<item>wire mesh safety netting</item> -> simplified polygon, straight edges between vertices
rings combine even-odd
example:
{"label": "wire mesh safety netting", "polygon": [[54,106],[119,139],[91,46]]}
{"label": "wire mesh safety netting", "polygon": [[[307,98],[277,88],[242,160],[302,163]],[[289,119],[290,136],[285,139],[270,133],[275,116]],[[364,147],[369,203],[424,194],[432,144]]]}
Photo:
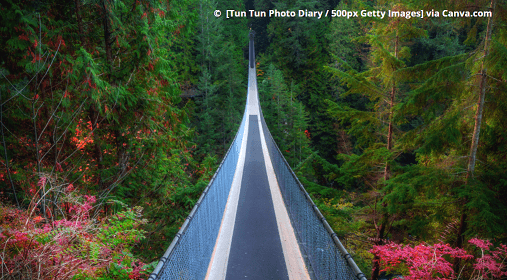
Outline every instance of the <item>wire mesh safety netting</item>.
{"label": "wire mesh safety netting", "polygon": [[280,190],[299,244],[305,259],[306,265],[313,279],[357,279],[366,280],[364,275],[357,266],[350,255],[343,246],[336,235],[311,199],[307,192],[297,178],[281,153],[270,133],[261,111],[261,121],[266,143]]}
{"label": "wire mesh safety netting", "polygon": [[168,249],[151,275],[149,279],[204,279],[207,272],[208,264],[211,258],[220,227],[222,218],[233,180],[238,160],[244,133],[246,114],[244,114],[240,127],[233,142],[219,167],[198,201]]}
{"label": "wire mesh safety netting", "polygon": [[315,279],[366,279],[356,266],[355,263],[351,265],[352,260],[350,255],[341,244],[336,235],[331,229],[291,169],[275,143],[267,127],[264,117],[261,117],[262,126],[265,133],[266,142],[273,166],[282,195],[287,210],[307,265],[308,269]]}
{"label": "wire mesh safety netting", "polygon": [[[162,258],[149,279],[204,279],[206,275],[216,241],[235,172],[244,135],[244,131],[247,114],[246,109],[241,124],[234,140],[218,169],[173,241]],[[293,172],[273,140],[260,109],[262,127],[268,150],[281,193],[308,269],[313,279],[366,279],[318,209]],[[255,60],[253,41],[253,34],[250,35],[250,64],[248,85],[249,91],[257,88]],[[248,108],[248,96],[245,109]]]}

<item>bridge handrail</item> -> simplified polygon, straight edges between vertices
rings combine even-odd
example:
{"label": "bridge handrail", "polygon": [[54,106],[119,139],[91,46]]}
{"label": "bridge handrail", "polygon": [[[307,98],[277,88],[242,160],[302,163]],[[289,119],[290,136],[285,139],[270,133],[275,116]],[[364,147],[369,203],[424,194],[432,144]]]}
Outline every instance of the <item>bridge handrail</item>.
{"label": "bridge handrail", "polygon": [[[204,265],[209,263],[221,222],[222,217],[236,168],[243,139],[249,99],[248,95],[242,121],[233,141],[220,165],[169,247],[148,279],[152,280],[159,279],[163,275],[165,279],[204,279],[208,266]],[[261,123],[266,136],[266,142],[283,198],[303,253],[306,253],[307,266],[313,270],[317,279],[352,279],[367,280],[315,204],[286,161],[271,135],[264,119],[261,107],[259,106]],[[250,47],[250,71],[256,71],[253,42],[253,34],[251,34]],[[251,82],[249,74],[248,86],[256,86],[256,75]],[[341,256],[335,253],[337,248]],[[300,208],[298,203],[302,204]]]}
{"label": "bridge handrail", "polygon": [[[282,196],[286,205],[287,209],[290,214],[291,222],[298,235],[299,242],[302,243],[303,247],[307,247],[302,240],[301,233],[295,223],[293,216],[294,216],[292,206],[288,200],[286,195],[287,191],[283,190],[281,181],[280,166],[276,166],[275,161],[284,166],[289,172],[290,176],[303,194],[312,209],[340,252],[342,257],[346,260],[353,272],[354,279],[364,280],[368,280],[359,268],[351,256],[341,242],[336,234],[318,208],[313,201],[308,193],[295,174],[278,147],[269,130],[265,121],[262,110],[259,104],[259,109],[261,116],[261,122],[265,132],[266,142],[268,146],[268,151],[270,155],[279,185],[282,192]],[[306,252],[309,256],[312,253],[307,251],[308,248],[303,248]],[[318,270],[315,274],[321,274]],[[328,278],[331,279],[339,279],[337,278]],[[260,99],[258,93],[257,97]],[[313,266],[316,264],[309,264]],[[260,105],[260,100],[258,100],[258,101]]]}
{"label": "bridge handrail", "polygon": [[[201,207],[204,201],[209,198],[208,193],[218,184],[221,184],[229,187],[226,193],[221,195],[225,198],[223,205],[218,212],[223,213],[231,185],[239,155],[242,139],[244,135],[244,129],[246,118],[246,113],[244,113],[242,121],[233,141],[232,142],[227,152],[212,178],[198,200],[168,248],[154,270],[150,275],[148,280],[160,279],[161,271],[165,274],[172,273],[174,272],[161,269],[166,266],[174,255],[177,247],[181,243],[190,227],[194,218]],[[217,229],[214,231],[206,229],[196,229],[214,236],[215,241],[218,233],[218,231],[222,217],[220,216],[219,220],[214,224],[218,225]],[[229,166],[225,165],[232,165],[233,169],[232,172],[223,178],[222,174]],[[199,264],[201,270],[201,274],[207,270],[207,265],[202,266],[202,262],[193,260]],[[213,246],[211,246],[211,251],[209,253],[208,263],[212,253]],[[201,279],[199,278],[194,278],[196,274],[189,273],[192,275],[192,279]],[[245,107],[245,112],[248,105],[248,97]],[[233,155],[235,159],[232,163],[230,162]],[[191,254],[196,254],[197,252],[189,252]],[[210,243],[214,246],[215,242]],[[177,278],[169,278],[173,280]],[[182,276],[185,279],[189,279]],[[224,180],[228,182],[223,182]]]}

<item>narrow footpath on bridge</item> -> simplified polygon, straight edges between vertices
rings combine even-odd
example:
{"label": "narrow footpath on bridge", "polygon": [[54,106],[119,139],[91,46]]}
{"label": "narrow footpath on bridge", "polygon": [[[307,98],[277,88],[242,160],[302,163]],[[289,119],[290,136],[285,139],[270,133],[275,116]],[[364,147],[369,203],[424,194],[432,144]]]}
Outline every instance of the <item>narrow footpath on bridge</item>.
{"label": "narrow footpath on bridge", "polygon": [[[207,274],[207,279],[310,279],[286,209],[280,191],[266,145],[265,133],[262,128],[257,87],[255,63],[250,63],[248,99],[245,113],[247,117],[242,146],[236,170],[219,234]],[[252,40],[250,47],[250,54],[254,53]],[[250,61],[255,62],[254,58],[250,57]]]}
{"label": "narrow footpath on bridge", "polygon": [[263,279],[292,280],[327,279],[366,279],[353,260],[286,162],[273,140],[264,121],[258,95],[253,33],[251,31],[249,47],[248,90],[243,118],[235,138],[218,169],[148,280],[169,279],[208,279],[212,280]]}

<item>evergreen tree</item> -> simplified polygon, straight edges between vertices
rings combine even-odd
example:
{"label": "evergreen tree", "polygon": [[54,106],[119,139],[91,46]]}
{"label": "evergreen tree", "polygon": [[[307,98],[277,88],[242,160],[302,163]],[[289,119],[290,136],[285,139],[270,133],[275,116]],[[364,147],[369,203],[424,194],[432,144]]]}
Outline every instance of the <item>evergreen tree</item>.
{"label": "evergreen tree", "polygon": [[[418,147],[418,161],[426,165],[405,179],[407,184],[424,187],[424,180],[435,183],[435,177],[446,186],[442,186],[440,194],[432,197],[440,200],[438,204],[441,212],[435,215],[445,218],[447,223],[455,224],[455,232],[447,237],[446,241],[455,241],[456,247],[462,247],[464,236],[480,235],[486,237],[497,236],[506,230],[499,222],[503,219],[505,206],[498,200],[503,194],[502,188],[503,172],[498,173],[489,160],[489,136],[501,137],[502,133],[496,132],[495,125],[489,126],[485,118],[494,123],[497,116],[504,114],[494,101],[488,106],[486,93],[487,83],[496,84],[503,74],[496,72],[487,75],[491,79],[483,78],[488,65],[496,68],[504,63],[503,57],[504,41],[502,32],[495,33],[491,24],[495,19],[503,23],[500,13],[496,12],[494,17],[482,22],[484,32],[482,43],[467,54],[444,57],[409,68],[398,75],[415,85],[409,96],[409,100],[401,110],[413,116],[415,128],[406,139],[406,143]],[[493,100],[498,100],[502,94],[498,89],[503,86],[495,85],[488,92]],[[483,4],[499,10],[505,9],[504,5],[495,6],[493,1]],[[471,30],[465,43],[476,36]],[[485,134],[481,133],[482,123],[489,132]],[[480,165],[474,164],[478,156],[482,159]],[[459,260],[455,264],[455,271],[459,270]],[[452,193],[452,201],[443,197],[448,196]],[[490,57],[490,51],[496,54],[494,58]],[[441,208],[448,208],[444,213]],[[491,45],[488,41],[497,42]],[[482,26],[476,22],[474,26]],[[459,218],[456,212],[461,213]]]}
{"label": "evergreen tree", "polygon": [[[69,184],[82,193],[94,193],[99,199],[95,213],[115,211],[108,200],[113,198],[131,204],[140,204],[156,210],[148,212],[147,216],[155,225],[155,220],[165,220],[171,226],[182,218],[171,214],[171,206],[182,209],[182,217],[191,205],[175,198],[174,193],[196,183],[199,176],[199,167],[189,153],[191,132],[186,107],[181,104],[180,92],[176,79],[179,75],[172,66],[172,40],[179,35],[188,36],[185,26],[192,18],[180,15],[175,11],[187,9],[188,2],[128,1],[103,1],[93,2],[74,1],[70,2],[61,1],[34,5],[9,1],[2,5],[0,50],[1,54],[0,109],[2,151],[0,155],[9,179],[0,181],[2,191],[7,185],[12,191],[10,197],[22,207],[28,205],[32,199],[41,201],[40,214],[50,220],[70,210],[62,207],[61,195],[48,189],[63,188]],[[171,231],[151,231],[147,242],[167,244]],[[48,176],[56,177],[66,184],[57,186],[50,185],[36,186],[37,179]],[[195,193],[188,192],[184,195],[192,200]]]}
{"label": "evergreen tree", "polygon": [[[399,76],[415,85],[409,95],[408,103],[401,107],[403,113],[415,116],[421,116],[416,129],[408,134],[407,143],[418,146],[418,153],[421,157],[421,161],[449,162],[445,167],[454,169],[456,176],[449,182],[456,185],[455,194],[461,193],[458,197],[474,193],[473,189],[481,188],[481,181],[485,179],[481,174],[484,170],[478,172],[472,167],[474,158],[480,150],[479,145],[480,140],[478,112],[482,98],[486,98],[484,85],[487,80],[482,79],[484,69],[489,65],[495,69],[503,63],[501,47],[503,40],[502,32],[496,33],[483,22],[485,26],[483,36],[483,43],[477,46],[477,50],[467,54],[450,56],[431,61],[400,71]],[[474,232],[479,232],[496,227],[492,220],[475,228]],[[504,75],[497,71],[493,75],[487,74],[491,78],[488,82],[495,83]],[[496,105],[491,106],[491,120],[502,113]],[[493,100],[497,100],[499,93],[496,86],[491,88],[490,93],[494,96]],[[487,164],[487,148],[484,152],[484,164]],[[495,42],[496,47],[488,46],[488,40]],[[500,13],[495,13],[497,16],[489,20],[501,19]],[[470,177],[473,169],[476,173],[472,181]],[[465,190],[462,185],[470,185],[471,189]],[[490,57],[490,51],[496,54],[494,58]],[[467,147],[466,142],[470,142],[471,147]],[[498,5],[500,10],[506,7]]]}
{"label": "evergreen tree", "polygon": [[[327,18],[293,17],[271,19],[268,28],[268,32],[272,41],[268,50],[277,68],[282,70],[285,78],[294,82],[300,89],[298,97],[309,111],[309,131],[311,135],[312,148],[319,151],[324,158],[333,162],[337,151],[328,148],[336,141],[336,133],[333,127],[331,118],[326,114],[324,100],[330,98],[330,74],[322,70],[322,67],[328,63],[327,48],[328,43],[327,36]],[[293,11],[304,10],[325,10],[330,7],[325,2],[311,2],[296,0],[298,1],[285,1],[273,3],[276,9]]]}
{"label": "evergreen tree", "polygon": [[281,70],[276,69],[274,65],[270,64],[268,69],[259,81],[259,92],[263,113],[272,136],[290,165],[294,167],[310,154],[309,145],[309,140],[307,136],[307,120],[308,114],[305,109],[303,104],[297,100],[298,89],[292,84],[290,88],[286,85]]}
{"label": "evergreen tree", "polygon": [[[483,169],[479,173],[476,168],[474,178],[470,180],[471,161],[475,157],[474,150],[480,153],[479,126],[481,97],[488,98],[484,91],[487,79],[482,79],[485,68],[489,65],[499,65],[503,63],[501,47],[503,39],[499,32],[495,59],[490,61],[487,43],[481,44],[467,54],[462,51],[471,48],[463,45],[476,37],[472,29],[468,33],[468,40],[459,42],[453,41],[447,50],[448,41],[440,40],[438,33],[428,46],[434,50],[433,56],[420,57],[396,61],[399,57],[394,56],[391,61],[399,64],[376,64],[387,60],[381,55],[390,48],[379,40],[369,41],[373,48],[372,52],[374,64],[364,73],[356,72],[342,61],[342,67],[349,70],[335,72],[349,85],[350,92],[369,92],[372,112],[382,112],[381,101],[387,99],[386,121],[375,123],[376,119],[362,110],[348,107],[344,104],[330,103],[330,113],[339,118],[343,124],[349,125],[348,132],[357,138],[356,145],[367,147],[361,155],[342,156],[345,161],[341,168],[345,175],[341,180],[345,183],[354,183],[348,178],[359,175],[366,184],[368,180],[376,182],[379,177],[370,175],[372,170],[385,160],[382,206],[382,217],[377,229],[376,242],[382,242],[382,231],[386,215],[393,215],[391,219],[397,217],[396,225],[406,227],[419,238],[449,241],[456,239],[459,247],[464,233],[486,236],[497,236],[506,230],[497,222],[503,220],[504,206],[498,199],[504,194],[500,187],[503,175],[496,174],[488,163],[487,149],[483,150]],[[377,127],[382,127],[382,123],[389,126],[385,140],[388,144],[386,150],[374,145]],[[482,37],[494,41],[495,33],[483,20],[483,26],[475,21],[474,26],[485,31]],[[397,155],[409,154],[415,152],[416,160],[408,165],[401,160],[395,160]],[[396,54],[396,43],[405,31],[403,26],[396,26],[396,36],[392,40]],[[492,83],[500,81],[503,74],[488,74]],[[455,227],[442,237],[435,233],[442,230]],[[503,115],[497,106],[492,105],[493,115]],[[497,101],[499,92],[492,87],[491,93]],[[422,37],[411,41],[422,43],[430,39]],[[380,94],[390,89],[390,100]],[[437,21],[435,28],[446,25],[446,21]],[[383,31],[374,23],[370,30]],[[459,219],[456,214],[457,210],[463,213]],[[376,35],[387,35],[390,33],[382,32]],[[374,278],[377,268],[374,262]],[[392,129],[396,124],[398,133]],[[390,147],[390,139],[395,144]],[[409,31],[414,35],[420,32]],[[488,179],[481,174],[488,174]],[[384,86],[379,88],[377,82]],[[371,92],[379,92],[376,96]],[[460,27],[459,22],[454,25]]]}
{"label": "evergreen tree", "polygon": [[[350,89],[346,94],[356,93],[366,96],[371,103],[367,111],[362,111],[329,101],[331,114],[351,124],[349,130],[358,140],[358,145],[364,145],[362,153],[358,155],[341,157],[350,162],[341,167],[344,176],[358,176],[357,172],[363,176],[364,183],[371,186],[375,190],[379,192],[393,176],[393,167],[394,161],[401,148],[396,147],[397,125],[394,115],[396,106],[404,99],[400,97],[400,87],[395,73],[406,66],[406,62],[410,56],[410,50],[406,44],[415,38],[425,36],[425,32],[415,25],[416,19],[389,18],[384,20],[373,21],[366,37],[372,48],[370,55],[372,65],[369,70],[359,73],[344,61],[340,60],[347,71],[333,71],[345,82]],[[386,208],[388,205],[380,193],[374,196],[375,236],[373,240],[376,245],[383,244],[387,228],[390,223],[390,216]],[[391,6],[381,8],[401,11],[410,10],[409,4],[399,3]],[[377,256],[372,262],[373,270],[372,279],[378,279],[380,270]],[[351,164],[357,167],[349,168]]]}
{"label": "evergreen tree", "polygon": [[[243,84],[243,64],[242,43],[246,44],[246,28],[237,27],[237,23],[226,23],[222,17],[213,17],[213,11],[219,8],[220,3],[205,0],[200,2],[199,32],[196,36],[198,43],[197,50],[199,54],[200,66],[200,77],[197,85],[201,96],[197,102],[199,120],[197,124],[198,132],[198,153],[200,157],[210,154],[224,155],[237,130],[241,117],[242,110],[240,105],[244,102],[246,88]],[[234,5],[239,5],[239,3],[228,3]]]}
{"label": "evergreen tree", "polygon": [[[359,39],[364,35],[359,21],[347,19],[346,17],[334,17],[329,24],[329,31],[326,38],[329,40],[329,52],[331,56],[334,56],[346,62],[354,69],[361,72],[366,56],[366,51],[364,51]],[[347,4],[343,1],[334,9],[339,11],[346,10],[353,10],[357,8],[351,4]],[[332,61],[336,63],[336,60]]]}

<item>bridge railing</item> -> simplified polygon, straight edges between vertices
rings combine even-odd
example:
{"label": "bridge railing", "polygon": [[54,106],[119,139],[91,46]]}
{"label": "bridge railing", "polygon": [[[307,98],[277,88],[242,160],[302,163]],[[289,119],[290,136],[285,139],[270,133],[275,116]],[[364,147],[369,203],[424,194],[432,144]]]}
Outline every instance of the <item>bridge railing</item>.
{"label": "bridge railing", "polygon": [[[326,220],[313,202],[311,198],[290,167],[275,142],[267,126],[260,108],[262,128],[265,133],[266,143],[281,193],[293,227],[301,249],[305,257],[306,264],[313,278],[321,280],[324,279],[352,279],[367,280]],[[251,81],[253,84],[257,81]]]}
{"label": "bridge railing", "polygon": [[182,226],[149,278],[149,280],[162,279],[204,279],[208,268],[221,224],[222,218],[234,176],[240,152],[246,118],[244,113],[242,121],[234,140],[217,170]]}
{"label": "bridge railing", "polygon": [[[248,98],[240,127],[233,142],[216,172],[169,247],[148,280],[163,279],[204,279],[208,268],[216,241],[235,172],[244,135],[244,128],[247,115]],[[261,123],[266,136],[266,142],[281,192],[299,243],[304,254],[309,270],[313,271],[313,277],[317,279],[366,279],[325,219],[317,208],[304,188],[295,175],[278,148],[271,135],[259,108],[261,115]],[[250,68],[255,71],[255,57],[250,57]],[[256,78],[253,74],[253,80],[248,83],[249,87],[256,84]],[[253,53],[253,40],[249,51]]]}

